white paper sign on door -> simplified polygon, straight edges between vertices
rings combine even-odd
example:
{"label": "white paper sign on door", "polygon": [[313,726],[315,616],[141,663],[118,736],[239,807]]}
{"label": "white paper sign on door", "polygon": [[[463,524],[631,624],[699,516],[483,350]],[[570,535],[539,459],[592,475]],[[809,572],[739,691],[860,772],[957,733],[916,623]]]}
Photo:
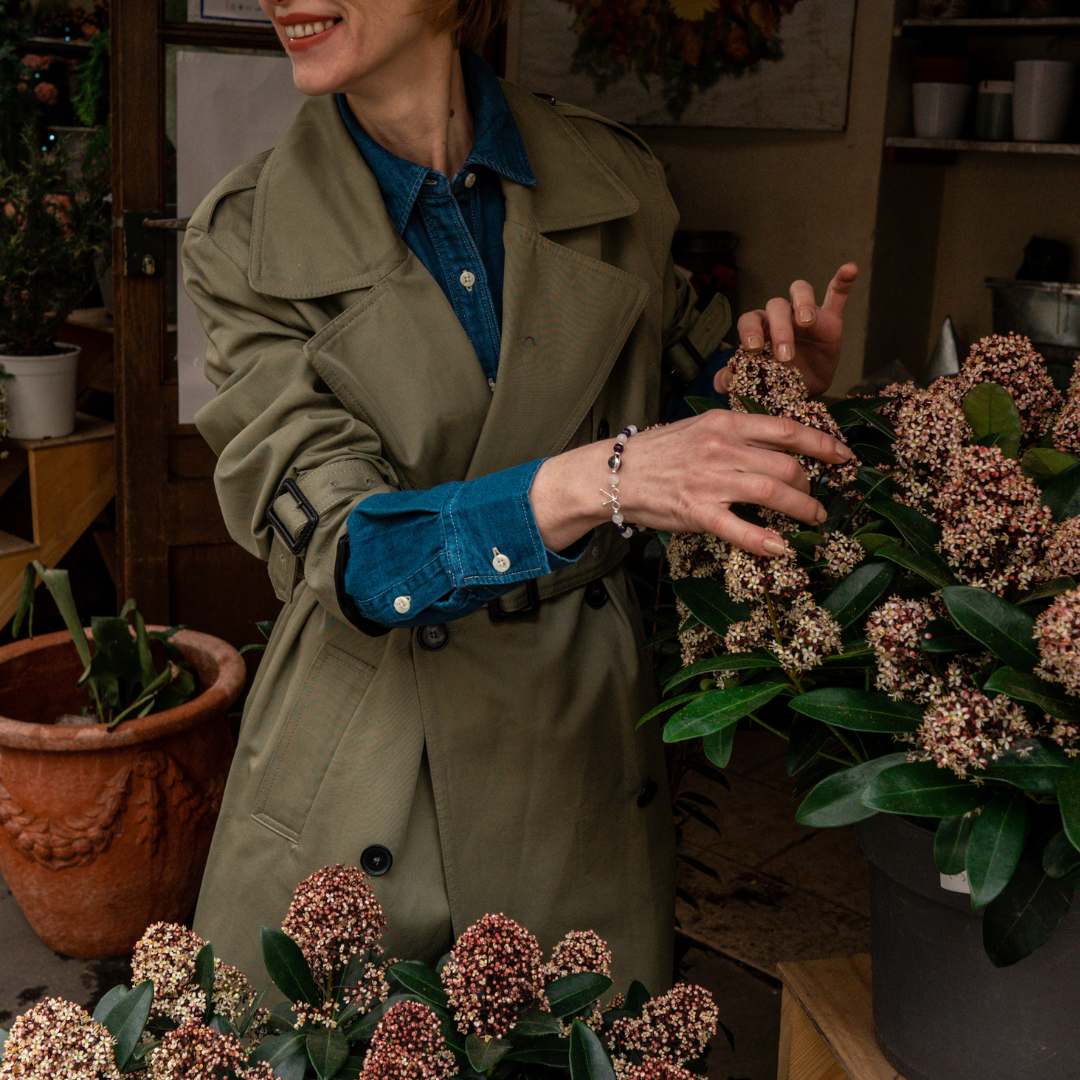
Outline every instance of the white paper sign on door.
{"label": "white paper sign on door", "polygon": [[[290,61],[283,55],[250,55],[192,50],[177,50],[177,212],[180,217],[189,217],[202,200],[226,175],[249,158],[276,145],[304,100],[293,84]],[[179,423],[192,423],[197,410],[212,398],[215,391],[204,375],[203,362],[206,338],[195,308],[183,289],[182,275],[178,275],[178,325]]]}

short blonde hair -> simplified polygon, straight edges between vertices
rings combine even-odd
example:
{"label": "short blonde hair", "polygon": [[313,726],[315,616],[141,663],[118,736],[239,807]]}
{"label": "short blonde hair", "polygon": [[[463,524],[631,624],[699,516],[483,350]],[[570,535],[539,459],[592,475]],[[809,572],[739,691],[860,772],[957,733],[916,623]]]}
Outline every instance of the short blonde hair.
{"label": "short blonde hair", "polygon": [[430,5],[434,28],[439,31],[450,31],[457,43],[470,49],[480,49],[492,31],[506,19],[510,0],[433,0]]}

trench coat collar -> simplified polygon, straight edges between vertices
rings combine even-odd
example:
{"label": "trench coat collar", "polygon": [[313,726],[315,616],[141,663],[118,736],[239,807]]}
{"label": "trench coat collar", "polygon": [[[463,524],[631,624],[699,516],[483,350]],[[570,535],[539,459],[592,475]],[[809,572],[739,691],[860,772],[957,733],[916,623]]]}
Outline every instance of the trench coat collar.
{"label": "trench coat collar", "polygon": [[[290,299],[308,299],[373,286],[404,262],[409,253],[386,210],[378,184],[341,119],[332,94],[307,100],[261,171],[256,190],[248,273],[251,286],[263,294]],[[502,177],[508,222],[539,234],[579,228],[628,216],[639,208],[635,197],[558,112],[548,104],[508,83],[502,84],[538,182],[531,188]]]}

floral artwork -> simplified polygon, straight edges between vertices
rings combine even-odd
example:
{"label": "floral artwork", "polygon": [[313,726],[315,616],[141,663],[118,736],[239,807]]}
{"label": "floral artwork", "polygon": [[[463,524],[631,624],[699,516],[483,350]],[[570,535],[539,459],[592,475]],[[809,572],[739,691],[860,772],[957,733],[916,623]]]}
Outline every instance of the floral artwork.
{"label": "floral artwork", "polygon": [[[1080,875],[1080,360],[1066,394],[1056,390],[1042,358],[1024,336],[991,336],[977,343],[959,372],[922,389],[909,381],[829,405],[809,400],[799,373],[766,355],[734,354],[731,409],[787,417],[844,440],[856,456],[841,466],[804,461],[804,471],[829,517],[812,529],[771,510],[744,513],[785,536],[786,552],[775,560],[753,555],[707,535],[663,536],[679,619],[670,626],[672,661],[661,673],[668,699],[650,715],[668,716],[663,735],[668,744],[701,740],[715,767],[727,767],[738,721],[758,724],[788,740],[787,769],[796,779],[797,821],[812,828],[854,824],[882,812],[936,822],[935,859],[942,875],[966,874],[974,909],[984,909],[983,934],[987,955],[1000,968],[1018,962],[1047,940],[1068,912]],[[702,410],[716,403],[694,398]]]}
{"label": "floral artwork", "polygon": [[529,89],[541,90],[623,122],[838,129],[844,126],[854,0],[681,0],[522,0],[520,31],[520,71],[509,73]]}

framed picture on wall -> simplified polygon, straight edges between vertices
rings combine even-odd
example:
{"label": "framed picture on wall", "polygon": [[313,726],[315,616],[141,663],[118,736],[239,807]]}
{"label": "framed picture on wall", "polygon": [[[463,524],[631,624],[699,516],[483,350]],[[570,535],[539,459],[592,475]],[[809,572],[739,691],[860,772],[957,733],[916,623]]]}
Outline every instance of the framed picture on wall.
{"label": "framed picture on wall", "polygon": [[846,126],[856,0],[515,0],[508,33],[507,76],[527,89],[548,94],[625,123],[644,125],[673,125],[842,131]]}

